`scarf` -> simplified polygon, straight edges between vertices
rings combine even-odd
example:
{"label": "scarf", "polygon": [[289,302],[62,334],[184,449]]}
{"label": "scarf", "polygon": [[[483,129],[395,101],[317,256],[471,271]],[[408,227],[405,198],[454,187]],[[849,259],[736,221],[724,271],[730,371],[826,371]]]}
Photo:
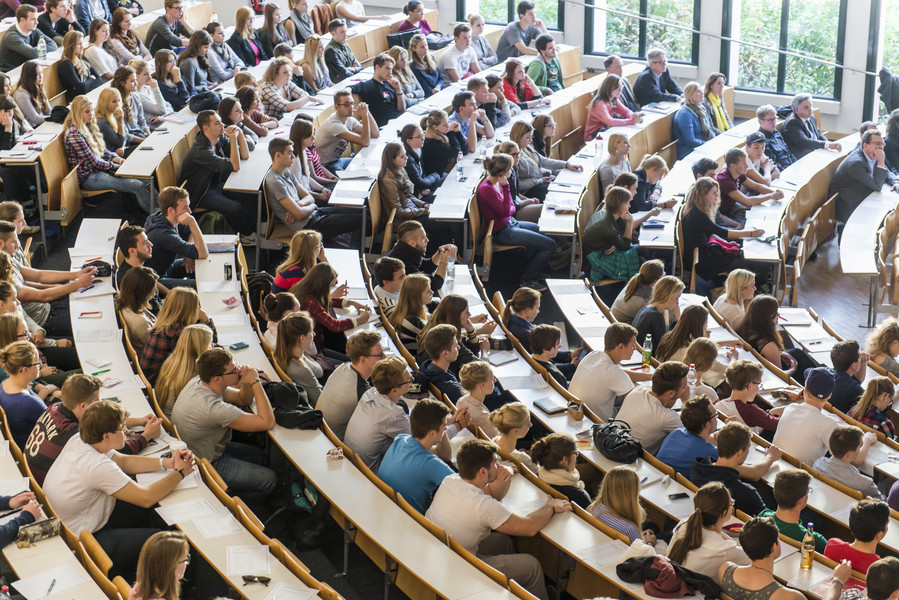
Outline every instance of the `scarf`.
{"label": "scarf", "polygon": [[713,110],[713,115],[715,122],[715,126],[719,131],[723,132],[729,129],[726,113],[725,113],[721,97],[710,94],[706,97],[711,105]]}
{"label": "scarf", "polygon": [[570,472],[563,468],[555,469],[547,469],[540,466],[538,477],[547,484],[557,486],[573,486],[582,489],[586,488],[584,482],[580,480],[579,471],[576,469]]}
{"label": "scarf", "polygon": [[117,38],[126,48],[131,54],[137,54],[138,43],[138,39],[132,30],[128,30],[127,32],[123,31]]}
{"label": "scarf", "polygon": [[710,140],[711,134],[709,127],[708,116],[703,106],[699,104],[694,104],[685,102],[684,105],[696,115],[701,125],[701,133],[704,140]]}

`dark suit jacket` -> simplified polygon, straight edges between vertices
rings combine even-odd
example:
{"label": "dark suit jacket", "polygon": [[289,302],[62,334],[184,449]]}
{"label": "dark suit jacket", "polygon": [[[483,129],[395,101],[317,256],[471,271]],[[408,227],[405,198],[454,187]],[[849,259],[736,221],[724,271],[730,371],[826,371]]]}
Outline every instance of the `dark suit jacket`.
{"label": "dark suit jacket", "polygon": [[646,67],[637,77],[634,87],[634,92],[636,100],[639,105],[644,106],[653,102],[670,101],[676,101],[678,95],[682,95],[683,91],[673,80],[667,70],[660,75],[658,86],[656,80],[650,68]]}
{"label": "dark suit jacket", "polygon": [[817,127],[814,116],[808,120],[809,127],[794,113],[788,116],[784,122],[781,132],[791,152],[799,159],[816,149],[824,148],[827,142],[821,131]]}
{"label": "dark suit jacket", "polygon": [[836,203],[836,218],[840,221],[846,222],[849,217],[859,204],[871,193],[880,190],[884,183],[892,185],[895,179],[887,168],[875,166],[873,175],[870,170],[868,160],[860,148],[850,153],[843,161],[837,169],[829,188],[828,196],[839,193]]}
{"label": "dark suit jacket", "polygon": [[623,103],[627,108],[633,112],[638,111],[640,107],[636,100],[633,88],[631,85],[630,81],[623,77],[621,79],[622,85],[621,92],[619,96],[619,102]]}
{"label": "dark suit jacket", "polygon": [[[405,168],[406,172],[414,186],[415,193],[418,193],[425,189],[430,189],[432,193],[441,185],[446,177],[446,172],[437,172],[425,174],[423,172],[421,161],[421,157],[414,152],[405,142],[404,145],[408,159]],[[431,199],[430,195],[423,198],[427,201]]]}

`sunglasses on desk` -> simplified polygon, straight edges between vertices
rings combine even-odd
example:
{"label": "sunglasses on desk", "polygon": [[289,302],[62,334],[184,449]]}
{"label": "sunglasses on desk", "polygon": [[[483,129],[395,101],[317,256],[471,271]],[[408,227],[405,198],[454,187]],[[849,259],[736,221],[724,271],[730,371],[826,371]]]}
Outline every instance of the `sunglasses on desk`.
{"label": "sunglasses on desk", "polygon": [[257,582],[262,584],[267,587],[271,581],[271,578],[266,576],[244,575],[242,577],[245,586],[251,583]]}

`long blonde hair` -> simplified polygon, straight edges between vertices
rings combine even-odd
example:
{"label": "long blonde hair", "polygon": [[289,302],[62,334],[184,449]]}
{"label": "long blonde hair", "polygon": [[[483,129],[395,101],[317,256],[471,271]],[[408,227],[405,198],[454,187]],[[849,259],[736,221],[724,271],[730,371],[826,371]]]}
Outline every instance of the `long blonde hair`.
{"label": "long blonde hair", "polygon": [[416,65],[420,69],[427,72],[435,72],[437,69],[437,64],[430,52],[426,52],[424,60],[420,59],[414,49],[417,44],[424,42],[427,49],[427,37],[423,34],[419,33],[412,36],[409,43],[409,57],[412,63]]}
{"label": "long blonde hair", "polygon": [[732,303],[744,308],[748,302],[743,299],[742,289],[752,284],[755,280],[755,273],[745,269],[735,269],[728,274],[725,284],[725,294],[726,300]]}
{"label": "long blonde hair", "polygon": [[[399,81],[402,87],[415,83],[415,78],[410,68],[409,52],[400,46],[393,46],[388,50],[388,54],[395,62],[393,73]],[[404,69],[400,69],[395,65],[398,65],[400,61],[400,56],[405,56],[406,61],[406,65]]]}
{"label": "long blonde hair", "polygon": [[148,600],[152,598],[165,598],[169,600],[180,600],[180,583],[175,576],[175,572],[182,555],[189,550],[190,546],[185,535],[178,531],[162,531],[156,533],[149,538],[142,548],[138,562],[136,586],[139,591],[137,598],[141,600]]}
{"label": "long blonde hair", "polygon": [[79,41],[83,41],[84,35],[81,31],[72,30],[66,33],[63,39],[63,44],[62,59],[71,61],[81,77],[87,77],[90,73],[90,68],[83,59],[83,55],[76,54],[75,49]]}
{"label": "long blonde hair", "polygon": [[159,372],[154,390],[157,400],[166,416],[170,416],[174,407],[174,403],[180,393],[190,380],[198,374],[196,362],[200,355],[211,347],[213,339],[212,329],[203,324],[191,324],[184,328],[176,344],[175,349],[164,362]]}
{"label": "long blonde hair", "polygon": [[592,513],[599,502],[604,505],[608,513],[626,520],[633,524],[638,530],[642,530],[642,524],[646,519],[646,513],[639,501],[640,477],[634,469],[626,466],[617,466],[610,470],[604,477],[596,499],[588,506],[587,510]]}
{"label": "long blonde hair", "polygon": [[685,288],[684,283],[676,277],[671,275],[667,275],[660,278],[654,287],[652,295],[650,300],[650,304],[665,304],[670,301],[673,297],[682,293]]}
{"label": "long blonde hair", "polygon": [[255,31],[253,27],[253,11],[247,6],[242,6],[236,11],[235,22],[235,30],[239,36],[245,39],[255,39]]}
{"label": "long blonde hair", "polygon": [[880,396],[885,393],[889,394],[892,397],[895,393],[895,387],[889,377],[874,377],[867,382],[865,391],[860,399],[850,411],[849,416],[857,420],[861,420],[867,413],[871,409],[875,407]]}
{"label": "long blonde hair", "polygon": [[895,318],[891,317],[886,319],[879,325],[875,329],[869,336],[866,343],[866,350],[872,357],[878,354],[884,354],[891,356],[889,348],[892,342],[899,339],[899,321]]}
{"label": "long blonde hair", "polygon": [[398,331],[408,316],[414,316],[423,320],[427,320],[427,310],[421,299],[426,290],[430,287],[430,277],[421,273],[415,273],[406,276],[401,287],[396,305],[390,315],[389,321]]}
{"label": "long blonde hair", "polygon": [[82,114],[84,110],[87,106],[94,106],[93,102],[86,96],[80,95],[75,98],[72,102],[70,110],[64,122],[63,126],[64,132],[70,126],[74,126],[83,136],[88,145],[97,157],[102,157],[106,150],[105,142],[94,118],[89,124],[84,122]]}
{"label": "long blonde hair", "polygon": [[530,421],[530,413],[526,405],[520,402],[513,402],[504,405],[490,413],[488,418],[490,422],[503,436],[515,429],[522,427]]}
{"label": "long blonde hair", "polygon": [[276,268],[276,274],[279,274],[295,266],[299,266],[303,269],[304,273],[308,273],[317,262],[317,258],[322,240],[321,232],[313,230],[300,230],[293,235],[290,241],[287,258]]}
{"label": "long blonde hair", "polygon": [[718,198],[714,205],[709,205],[706,201],[706,197],[713,188],[718,188],[718,182],[709,177],[701,177],[692,185],[688,193],[682,213],[685,216],[694,209],[704,213],[714,222],[720,203],[720,192]]}
{"label": "long blonde hair", "polygon": [[318,57],[318,50],[321,43],[319,35],[312,35],[305,40],[304,45],[304,56],[301,64],[311,64],[314,79],[318,80],[320,76],[325,70],[324,57]]}
{"label": "long blonde hair", "polygon": [[161,308],[156,322],[151,332],[165,333],[172,327],[178,325],[187,326],[196,322],[199,309],[199,297],[196,291],[190,288],[174,287],[166,296]]}
{"label": "long blonde hair", "polygon": [[120,102],[121,108],[122,98],[120,93],[116,88],[108,87],[102,90],[98,98],[95,118],[101,118],[106,119],[114,131],[119,134],[123,134],[124,124],[119,122],[114,113],[109,110],[109,104],[114,97],[118,97]]}

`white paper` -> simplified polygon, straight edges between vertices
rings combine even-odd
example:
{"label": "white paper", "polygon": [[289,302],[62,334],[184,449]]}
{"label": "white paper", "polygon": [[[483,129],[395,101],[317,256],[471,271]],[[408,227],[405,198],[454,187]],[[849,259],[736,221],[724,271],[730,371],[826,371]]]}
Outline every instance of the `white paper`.
{"label": "white paper", "polygon": [[91,358],[89,359],[83,359],[83,362],[97,369],[103,369],[110,366],[112,364],[110,361],[100,358]]}
{"label": "white paper", "polygon": [[17,478],[0,479],[0,496],[13,496],[26,491],[30,491],[30,480],[26,477],[21,477]]}
{"label": "white paper", "polygon": [[498,351],[488,353],[488,360],[491,365],[498,366],[517,360],[517,354],[511,351]]}
{"label": "white paper", "polygon": [[267,547],[259,545],[260,546],[227,546],[227,575],[262,575],[270,573],[269,558],[269,553]]}
{"label": "white paper", "polygon": [[250,326],[251,322],[248,314],[217,314],[215,317],[215,322],[218,328],[221,328],[225,326]]}
{"label": "white paper", "polygon": [[310,600],[316,596],[317,590],[298,584],[290,584],[282,582],[278,584],[266,598],[265,600]]}
{"label": "white paper", "polygon": [[229,333],[223,333],[218,335],[218,344],[225,347],[242,342],[251,346],[258,343],[258,338],[251,332],[233,332]]}
{"label": "white paper", "polygon": [[40,600],[48,596],[51,583],[55,582],[51,591],[53,595],[89,582],[90,580],[85,572],[70,564],[65,564],[19,580],[11,584],[14,588],[28,600]]}
{"label": "white paper", "polygon": [[189,521],[214,514],[220,510],[211,502],[205,498],[197,498],[192,500],[161,506],[156,508],[157,513],[165,520],[168,525],[172,525]]}
{"label": "white paper", "polygon": [[104,380],[104,388],[116,391],[116,393],[131,390],[140,390],[145,389],[145,386],[139,375],[126,376],[128,377],[109,377]]}
{"label": "white paper", "polygon": [[73,298],[78,299],[96,297],[107,295],[112,295],[116,292],[110,281],[102,280],[95,280],[92,284],[83,290],[72,294]]}
{"label": "white paper", "polygon": [[231,280],[211,281],[206,281],[198,282],[198,291],[205,293],[234,292],[240,290],[239,282],[236,278]]}
{"label": "white paper", "polygon": [[628,548],[628,545],[620,540],[614,540],[608,542],[577,551],[577,556],[586,564],[597,567],[615,564]]}
{"label": "white paper", "polygon": [[67,249],[71,258],[79,257],[75,262],[85,262],[83,257],[100,258],[104,258],[108,256],[109,248],[98,246],[78,246]]}
{"label": "white paper", "polygon": [[505,376],[501,378],[502,387],[508,390],[523,389],[542,389],[550,386],[545,380],[536,373],[522,376]]}
{"label": "white paper", "polygon": [[81,329],[77,332],[76,341],[81,343],[117,342],[122,340],[122,329],[117,329],[90,328],[92,329]]}
{"label": "white paper", "polygon": [[2,440],[0,443],[0,458],[9,456],[9,440]]}
{"label": "white paper", "polygon": [[195,519],[194,522],[200,530],[204,537],[208,539],[216,538],[241,532],[243,529],[241,525],[230,512],[225,511],[221,511],[215,514]]}
{"label": "white paper", "polygon": [[[148,486],[169,475],[172,471],[167,470],[165,471],[159,471],[144,473],[140,473],[136,475],[137,483],[143,486]],[[186,489],[198,487],[199,479],[198,471],[195,470],[182,479],[174,489]]]}

